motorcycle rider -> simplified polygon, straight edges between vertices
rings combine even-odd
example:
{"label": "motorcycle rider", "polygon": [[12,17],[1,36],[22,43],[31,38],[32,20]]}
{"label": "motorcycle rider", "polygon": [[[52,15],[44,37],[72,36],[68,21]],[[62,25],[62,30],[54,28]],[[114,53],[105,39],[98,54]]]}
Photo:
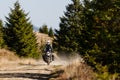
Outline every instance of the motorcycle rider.
{"label": "motorcycle rider", "polygon": [[52,56],[52,60],[54,61],[54,55],[52,54],[53,50],[52,46],[50,42],[50,40],[48,40],[45,46],[44,52],[47,53],[49,51],[50,52]]}
{"label": "motorcycle rider", "polygon": [[52,52],[52,45],[50,44],[50,40],[48,40],[45,46],[45,50],[44,48],[45,53],[49,51]]}

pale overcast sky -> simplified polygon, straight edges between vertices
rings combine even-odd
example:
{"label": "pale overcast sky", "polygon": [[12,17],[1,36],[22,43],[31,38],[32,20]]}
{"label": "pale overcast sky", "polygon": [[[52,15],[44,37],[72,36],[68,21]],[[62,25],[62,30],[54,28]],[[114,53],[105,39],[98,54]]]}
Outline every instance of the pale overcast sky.
{"label": "pale overcast sky", "polygon": [[[26,13],[30,12],[29,13],[28,17],[30,17],[30,21],[31,19],[33,25],[37,26],[38,28],[44,24],[48,25],[48,27],[59,28],[58,25],[59,27],[59,21],[60,23],[59,16],[60,18],[63,14],[64,16],[64,11],[66,11],[66,7],[70,2],[71,4],[71,0],[19,0],[19,2],[23,10],[25,10]],[[5,16],[8,16],[9,11],[10,13],[10,8],[13,8],[14,4],[17,0],[2,0],[0,3],[0,19],[4,21],[2,22],[6,21]]]}

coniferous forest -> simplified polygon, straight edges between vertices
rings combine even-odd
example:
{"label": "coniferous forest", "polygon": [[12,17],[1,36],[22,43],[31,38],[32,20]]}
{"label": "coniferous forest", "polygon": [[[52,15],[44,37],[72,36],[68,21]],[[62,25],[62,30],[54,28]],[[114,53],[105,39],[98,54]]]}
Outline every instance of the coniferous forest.
{"label": "coniferous forest", "polygon": [[83,0],[83,2],[80,2],[80,0],[72,0],[72,3],[67,5],[66,8],[66,12],[64,12],[64,16],[60,17],[60,21],[61,20],[59,27],[61,28],[58,30],[56,28],[55,32],[56,32],[54,41],[54,45],[59,53],[68,54],[78,53],[83,56],[83,57],[87,64],[93,67],[95,71],[97,71],[102,74],[105,72],[112,73],[110,74],[116,73],[120,73],[120,1],[118,0],[91,0],[93,1],[87,0]]}
{"label": "coniferous forest", "polygon": [[[83,57],[83,58],[87,64],[87,65],[91,66],[94,70],[96,72],[100,75],[104,74],[105,73],[112,75],[112,74],[116,74],[120,77],[120,0],[81,0],[83,1],[77,0],[71,0],[72,2],[66,6],[66,11],[65,11],[63,16],[60,17],[60,20],[59,29],[55,29],[55,31],[54,32],[52,28],[48,29],[47,25],[43,25],[39,30],[39,32],[45,33],[54,38],[53,43],[54,50],[58,52],[58,54],[74,55],[76,53]],[[28,17],[29,14],[24,11],[21,7],[18,1],[16,1],[14,5],[14,8],[10,8],[10,13],[4,18],[6,18],[5,25],[3,25],[3,21],[1,19],[0,22],[0,48],[6,48],[12,51],[16,52],[17,55],[21,57],[26,57],[39,58],[40,54],[39,53],[37,41],[34,33],[33,32],[33,24],[29,21],[31,17]]]}

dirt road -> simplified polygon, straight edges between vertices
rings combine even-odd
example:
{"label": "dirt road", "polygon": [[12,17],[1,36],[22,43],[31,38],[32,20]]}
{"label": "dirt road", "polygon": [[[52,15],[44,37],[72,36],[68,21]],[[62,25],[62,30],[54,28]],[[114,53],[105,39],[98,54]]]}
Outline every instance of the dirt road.
{"label": "dirt road", "polygon": [[7,61],[6,65],[4,62],[4,65],[0,65],[0,80],[56,80],[56,79],[60,74],[64,72],[63,70],[57,70],[64,66],[66,64],[65,60],[64,62],[60,61],[55,61],[53,62],[49,65],[48,65],[42,60],[36,61],[32,61],[24,62],[24,59],[22,62],[18,61],[14,62],[16,61],[10,62],[8,63]]}

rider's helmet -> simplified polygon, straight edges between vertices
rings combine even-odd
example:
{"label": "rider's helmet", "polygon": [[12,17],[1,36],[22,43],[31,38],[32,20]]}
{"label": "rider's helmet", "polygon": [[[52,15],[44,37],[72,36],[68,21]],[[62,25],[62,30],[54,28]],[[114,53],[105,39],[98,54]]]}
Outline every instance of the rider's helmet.
{"label": "rider's helmet", "polygon": [[49,41],[48,39],[47,44],[50,44],[50,40]]}

